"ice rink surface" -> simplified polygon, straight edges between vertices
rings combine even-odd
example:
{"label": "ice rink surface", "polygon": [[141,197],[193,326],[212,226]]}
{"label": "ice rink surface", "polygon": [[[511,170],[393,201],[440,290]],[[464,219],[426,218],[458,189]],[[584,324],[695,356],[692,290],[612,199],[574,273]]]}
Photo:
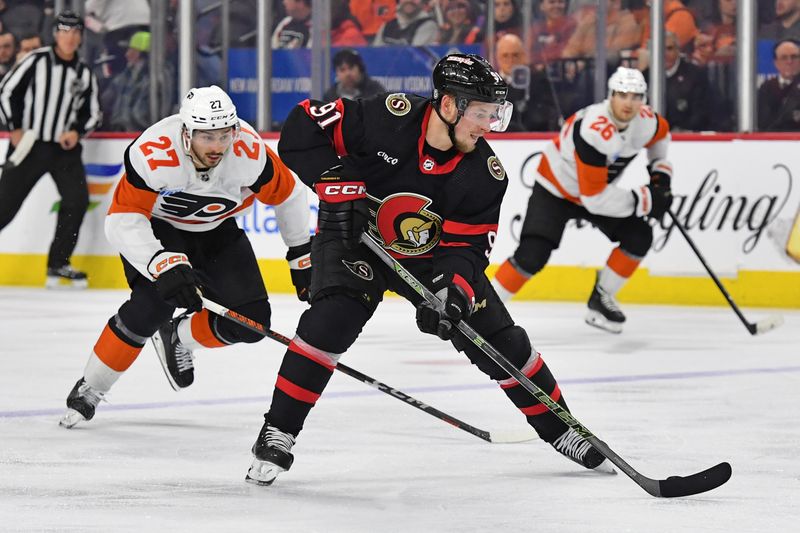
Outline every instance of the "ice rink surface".
{"label": "ice rink surface", "polygon": [[[294,450],[295,465],[269,488],[244,483],[252,445],[263,421],[284,347],[268,338],[258,344],[197,352],[195,385],[177,393],[170,388],[150,344],[116,385],[91,422],[68,431],[58,426],[66,396],[79,377],[102,327],[129,293],[121,291],[55,292],[0,287],[0,531],[90,531],[485,532],[795,532],[800,514],[800,311],[780,311],[787,321],[780,329],[752,338],[730,309],[624,305],[629,320],[622,335],[610,335],[583,324],[583,304],[511,303],[511,313],[528,331],[554,373],[575,416],[643,474],[656,478],[689,474],[728,460],[734,475],[726,485],[703,495],[671,500],[650,497],[625,475],[606,476],[584,471],[538,440],[519,444],[489,444],[338,372],[310,416]],[[493,432],[526,428],[524,419],[498,389],[449,345],[416,331],[411,306],[396,297],[386,300],[342,362],[468,423]],[[290,336],[304,306],[291,297],[273,297],[273,329]],[[768,316],[771,310],[744,309],[751,322]]]}

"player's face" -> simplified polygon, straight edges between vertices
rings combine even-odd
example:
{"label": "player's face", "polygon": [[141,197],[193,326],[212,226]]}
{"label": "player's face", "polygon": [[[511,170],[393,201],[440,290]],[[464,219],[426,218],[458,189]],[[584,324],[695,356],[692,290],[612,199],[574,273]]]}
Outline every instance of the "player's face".
{"label": "player's face", "polygon": [[499,105],[490,103],[473,101],[469,103],[455,129],[456,148],[461,151],[467,153],[475,149],[478,140],[490,131],[503,131],[507,125],[506,113],[510,114],[511,110],[508,104]]}
{"label": "player's face", "polygon": [[212,130],[198,130],[194,131],[191,141],[192,150],[196,158],[204,167],[211,168],[217,166],[220,162],[225,152],[235,140],[236,132],[234,128],[229,127],[227,128]]}
{"label": "player's face", "polygon": [[639,112],[643,103],[644,95],[636,93],[630,93],[614,92],[611,97],[610,102],[612,112],[616,118],[622,122],[630,122]]}

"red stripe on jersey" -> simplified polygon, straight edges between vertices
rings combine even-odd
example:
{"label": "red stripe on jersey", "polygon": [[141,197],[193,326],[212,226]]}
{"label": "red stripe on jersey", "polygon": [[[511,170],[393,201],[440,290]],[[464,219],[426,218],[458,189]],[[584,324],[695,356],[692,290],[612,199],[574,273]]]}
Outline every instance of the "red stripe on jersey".
{"label": "red stripe on jersey", "polygon": [[301,356],[305,357],[314,362],[326,368],[331,372],[333,372],[336,366],[330,363],[332,362],[317,356],[310,351],[306,350],[302,348],[293,340],[289,345],[288,349],[294,353]]}
{"label": "red stripe on jersey", "polygon": [[341,118],[337,120],[334,130],[334,146],[338,156],[342,157],[348,155],[348,153],[344,141],[343,131],[342,133],[344,110],[344,105],[340,98],[336,103],[336,109],[341,114]]}
{"label": "red stripe on jersey", "polygon": [[276,381],[275,387],[291,397],[301,402],[314,405],[321,395],[303,388],[293,383],[279,375]]}
{"label": "red stripe on jersey", "polygon": [[[534,416],[543,414],[549,411],[548,407],[541,403],[536,404],[525,408],[520,408],[520,411],[527,416]],[[550,395],[551,399],[556,402],[560,399],[561,395],[560,389],[558,385],[556,385],[555,389]]]}
{"label": "red stripe on jersey", "polygon": [[[430,156],[423,153],[428,124],[433,109],[432,104],[429,104],[423,120],[421,133],[418,142],[419,170],[424,174],[445,174],[453,171],[465,154],[460,152],[445,164],[439,164]],[[425,168],[426,165],[430,165],[431,168]]]}
{"label": "red stripe on jersey", "polygon": [[497,230],[499,224],[469,224],[456,222],[448,220],[445,220],[442,228],[444,232],[453,234],[468,235],[481,235]]}
{"label": "red stripe on jersey", "polygon": [[450,242],[440,241],[439,246],[446,247],[468,247],[472,245],[470,243],[462,242]]}

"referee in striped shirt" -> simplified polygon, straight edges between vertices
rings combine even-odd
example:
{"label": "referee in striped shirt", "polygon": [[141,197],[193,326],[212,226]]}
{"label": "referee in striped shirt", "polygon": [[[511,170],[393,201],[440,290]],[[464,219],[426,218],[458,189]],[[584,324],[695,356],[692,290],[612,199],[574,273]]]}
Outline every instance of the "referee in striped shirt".
{"label": "referee in striped shirt", "polygon": [[16,166],[4,169],[0,175],[0,231],[12,221],[32,188],[45,173],[51,174],[61,198],[55,235],[49,250],[47,268],[47,286],[53,288],[69,287],[84,288],[89,285],[86,274],[72,268],[69,261],[77,242],[78,234],[89,200],[86,176],[81,157],[82,148],[79,139],[98,126],[101,116],[98,99],[97,81],[89,67],[78,58],[77,51],[82,41],[83,21],[75,12],[67,10],[57,16],[54,28],[54,45],[32,51],[0,81],[0,118],[10,130],[10,142],[6,162],[14,152],[26,132],[33,132],[36,140],[29,152]]}

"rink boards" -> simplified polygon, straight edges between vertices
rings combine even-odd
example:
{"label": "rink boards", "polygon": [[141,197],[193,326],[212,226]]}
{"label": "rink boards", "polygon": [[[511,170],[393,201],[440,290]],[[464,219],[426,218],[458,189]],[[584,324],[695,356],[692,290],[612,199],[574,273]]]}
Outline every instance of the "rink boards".
{"label": "rink boards", "polygon": [[[800,307],[800,230],[797,219],[800,202],[800,158],[796,140],[787,137],[691,135],[677,138],[670,148],[670,159],[674,166],[673,191],[676,198],[673,208],[710,264],[740,306]],[[654,227],[654,246],[629,284],[619,293],[622,302],[725,305],[725,301],[679,232],[666,219]],[[81,230],[72,264],[89,272],[91,288],[121,288],[126,286],[119,258],[103,236],[103,220],[122,169],[123,153],[132,136],[83,140],[91,203]],[[47,250],[54,231],[58,197],[51,179],[41,179],[13,222],[0,233],[0,285],[43,286]],[[603,265],[613,245],[597,230],[585,224],[571,224],[566,231],[560,248],[553,253],[549,265],[517,295],[519,299],[584,301],[592,287],[595,269]],[[541,150],[548,141],[542,135],[492,137],[490,143],[504,165],[509,182],[491,260],[491,271],[515,249]],[[252,210],[237,219],[252,241],[270,292],[293,292],[273,209],[257,203]],[[647,181],[645,156],[640,156],[626,170],[622,183],[629,186]],[[314,228],[315,199],[309,194],[312,211],[308,229]],[[7,137],[0,140],[0,153],[6,153]],[[275,149],[277,139],[269,136],[267,143]]]}

